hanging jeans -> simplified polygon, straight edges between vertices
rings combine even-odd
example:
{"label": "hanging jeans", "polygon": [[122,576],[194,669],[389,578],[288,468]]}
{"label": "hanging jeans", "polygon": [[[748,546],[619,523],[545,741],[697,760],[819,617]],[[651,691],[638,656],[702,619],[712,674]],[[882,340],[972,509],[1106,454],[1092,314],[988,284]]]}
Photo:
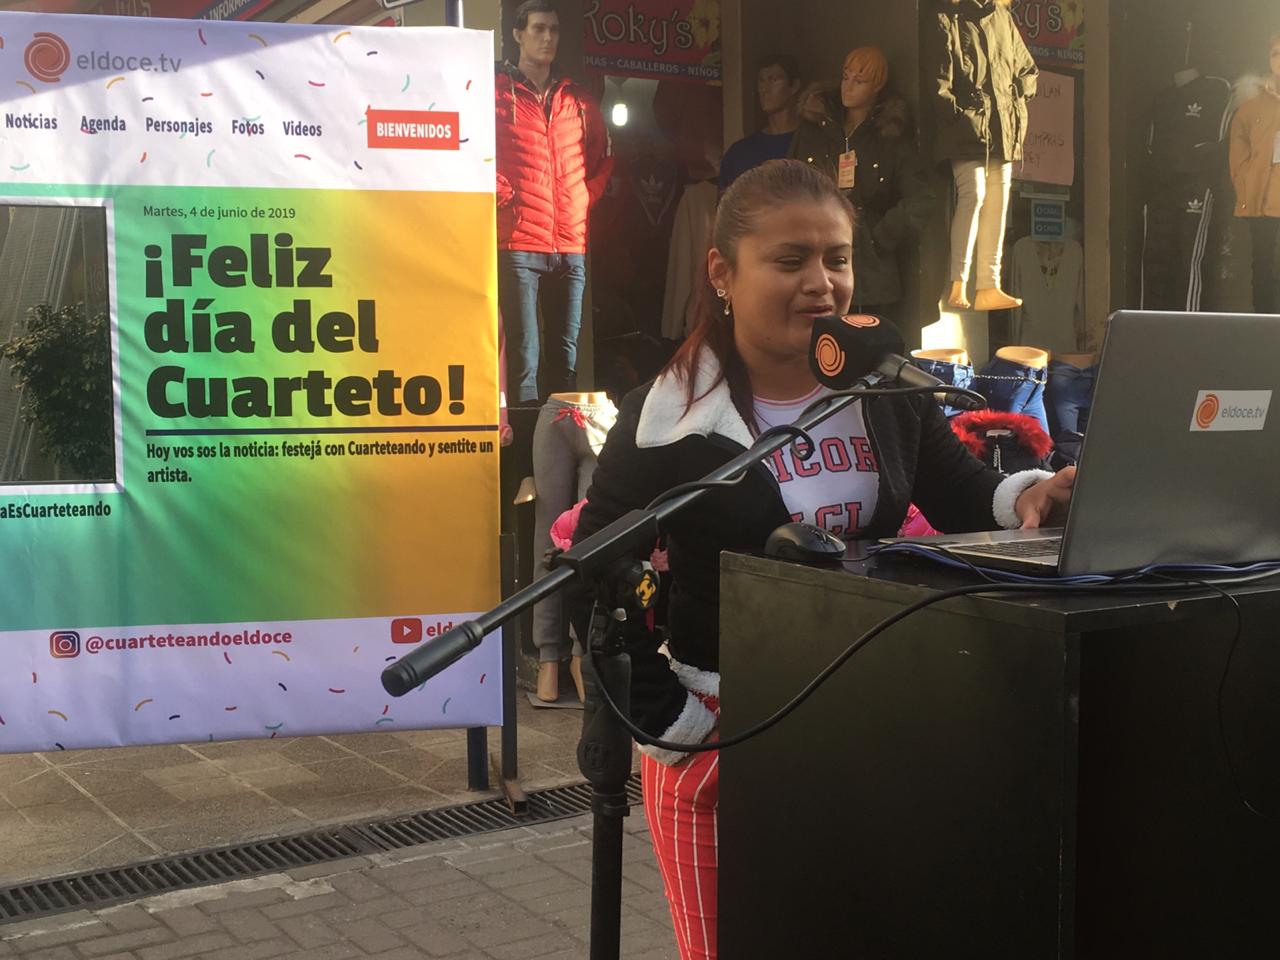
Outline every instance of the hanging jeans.
{"label": "hanging jeans", "polygon": [[558,254],[500,250],[498,254],[498,290],[500,313],[504,320],[507,343],[509,401],[514,405],[527,405],[539,399],[538,378],[540,351],[538,308],[541,301],[546,347],[546,371],[544,379],[548,393],[574,390],[576,386],[576,356],[585,283],[585,258],[583,254]]}
{"label": "hanging jeans", "polygon": [[1013,163],[992,160],[985,163],[978,161],[953,161],[953,173],[956,191],[956,205],[951,234],[951,280],[967,283],[972,272],[976,271],[975,281],[977,289],[992,289],[1001,287],[1002,254],[1012,180]]}
{"label": "hanging jeans", "polygon": [[[542,406],[534,432],[532,448],[536,491],[534,544],[535,580],[547,574],[542,558],[553,546],[550,531],[557,518],[585,496],[594,471],[598,454],[617,417],[616,407],[610,402],[595,406],[550,399]],[[567,633],[562,598],[556,595],[535,605],[533,620],[533,641],[538,650],[540,663],[558,661],[569,653],[564,649]],[[572,654],[582,656],[581,641],[575,641]]]}
{"label": "hanging jeans", "polygon": [[[945,384],[962,389],[973,389],[974,370],[971,364],[961,364],[922,358],[913,358],[912,363],[925,372],[939,379]],[[948,404],[944,404],[944,413],[949,418],[959,415],[963,411]]]}
{"label": "hanging jeans", "polygon": [[1268,217],[1249,218],[1253,251],[1252,269],[1253,281],[1254,313],[1275,314],[1280,313],[1280,299],[1277,295],[1276,254],[1277,237],[1280,233],[1280,218]]}
{"label": "hanging jeans", "polygon": [[1098,370],[1097,365],[1083,369],[1059,360],[1051,360],[1045,394],[1050,434],[1061,458],[1070,463],[1078,462],[1088,421]]}
{"label": "hanging jeans", "polygon": [[972,388],[987,398],[990,409],[1002,412],[1023,414],[1037,419],[1046,433],[1051,434],[1045,407],[1044,396],[1047,374],[1046,369],[1029,367],[997,356],[974,376]]}

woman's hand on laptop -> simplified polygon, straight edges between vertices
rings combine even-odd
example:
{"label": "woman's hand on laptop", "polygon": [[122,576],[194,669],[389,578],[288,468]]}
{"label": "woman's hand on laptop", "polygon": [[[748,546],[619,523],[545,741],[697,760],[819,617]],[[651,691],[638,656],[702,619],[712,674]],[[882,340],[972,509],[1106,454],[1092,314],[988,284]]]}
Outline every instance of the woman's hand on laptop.
{"label": "woman's hand on laptop", "polygon": [[1077,467],[1069,466],[1054,475],[1031,486],[1020,495],[1014,506],[1015,512],[1022,522],[1021,529],[1037,529],[1043,526],[1063,526],[1072,495]]}

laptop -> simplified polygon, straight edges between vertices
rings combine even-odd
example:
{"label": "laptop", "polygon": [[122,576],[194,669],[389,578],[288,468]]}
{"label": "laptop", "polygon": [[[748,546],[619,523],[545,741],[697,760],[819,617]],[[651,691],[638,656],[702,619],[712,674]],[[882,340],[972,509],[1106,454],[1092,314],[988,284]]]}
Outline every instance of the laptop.
{"label": "laptop", "polygon": [[1059,576],[1120,573],[1155,564],[1239,564],[1280,559],[1280,402],[1272,402],[1280,393],[1280,316],[1121,311],[1110,318],[1070,512],[1063,530],[1011,531],[882,541],[939,546],[980,566]]}

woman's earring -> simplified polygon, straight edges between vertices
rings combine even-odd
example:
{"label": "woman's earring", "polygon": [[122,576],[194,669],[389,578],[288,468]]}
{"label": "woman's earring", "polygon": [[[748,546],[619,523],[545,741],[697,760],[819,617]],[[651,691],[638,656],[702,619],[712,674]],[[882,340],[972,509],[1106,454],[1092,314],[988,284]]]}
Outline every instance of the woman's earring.
{"label": "woman's earring", "polygon": [[717,288],[716,293],[717,297],[725,301],[724,313],[727,317],[731,312],[730,302],[728,298],[727,291],[723,289]]}

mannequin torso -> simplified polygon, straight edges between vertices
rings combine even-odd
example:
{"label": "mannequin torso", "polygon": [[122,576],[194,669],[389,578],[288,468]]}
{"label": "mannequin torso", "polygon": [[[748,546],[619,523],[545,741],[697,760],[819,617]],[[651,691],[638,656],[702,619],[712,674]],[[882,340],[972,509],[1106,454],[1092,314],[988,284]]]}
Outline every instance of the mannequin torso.
{"label": "mannequin torso", "polygon": [[601,391],[591,392],[561,392],[549,394],[549,399],[581,406],[601,406],[609,402],[606,392]]}

